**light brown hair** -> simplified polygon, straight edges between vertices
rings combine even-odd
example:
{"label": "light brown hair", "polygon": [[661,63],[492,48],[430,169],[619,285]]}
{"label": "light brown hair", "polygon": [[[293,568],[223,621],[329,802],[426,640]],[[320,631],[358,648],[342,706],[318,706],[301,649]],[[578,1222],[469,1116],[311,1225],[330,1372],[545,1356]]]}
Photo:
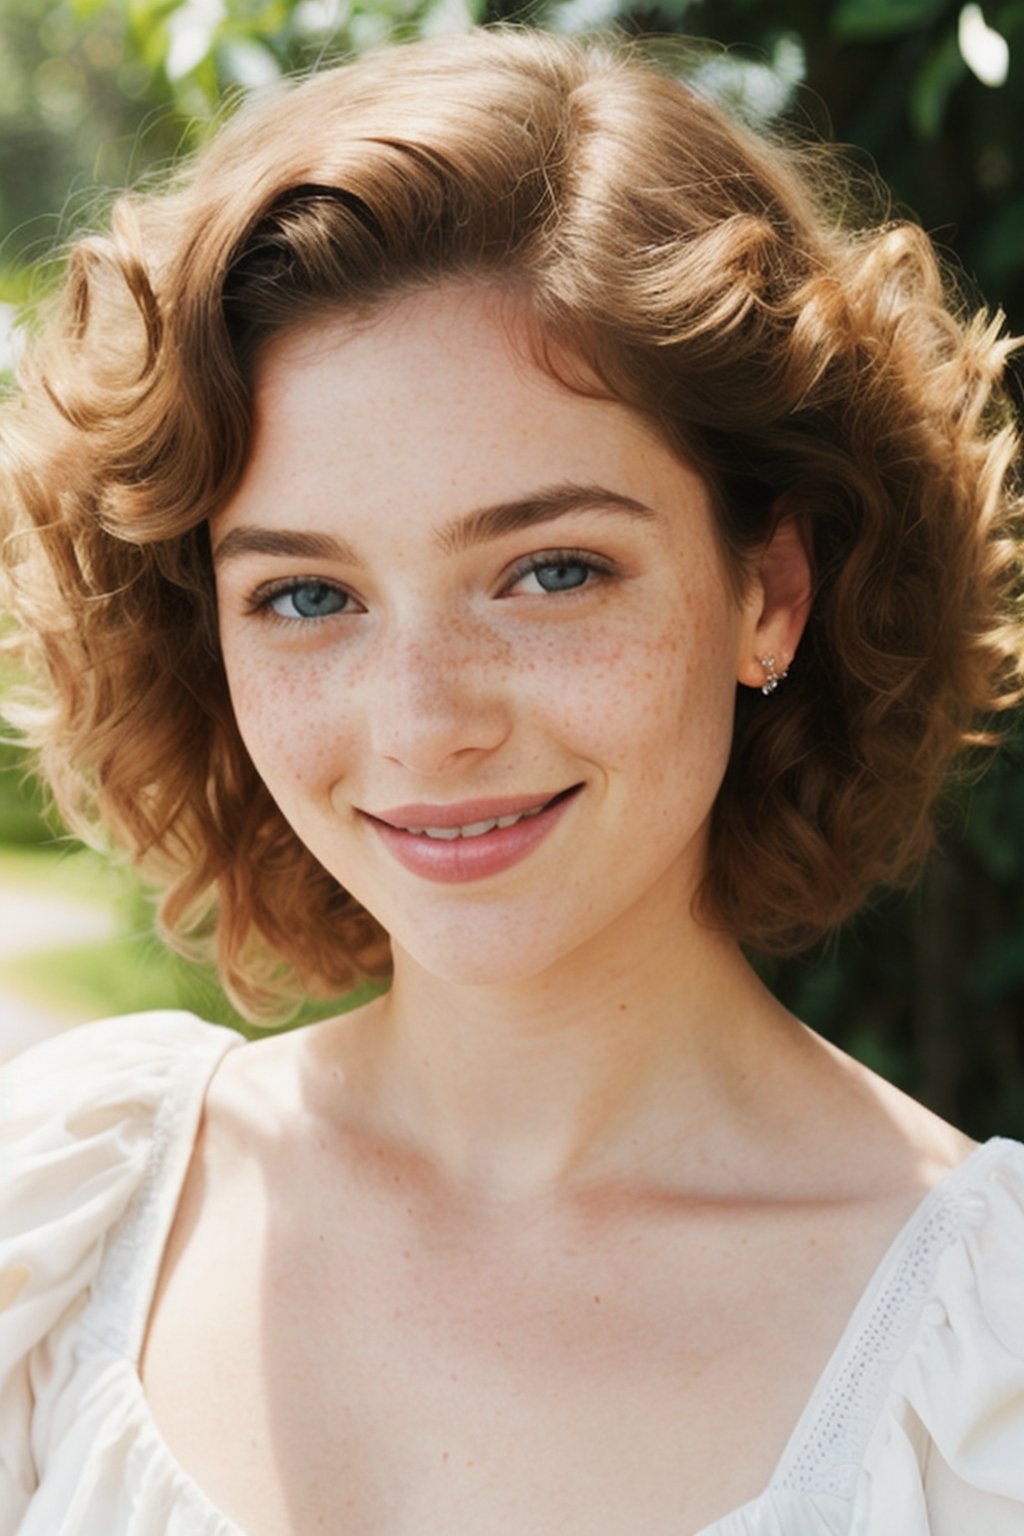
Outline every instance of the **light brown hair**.
{"label": "light brown hair", "polygon": [[953,297],[927,237],[909,222],[857,226],[835,152],[757,135],[628,47],[501,29],[395,48],[322,74],[242,109],[164,190],[119,200],[109,233],[73,247],[63,291],[0,419],[7,589],[38,700],[27,729],[66,820],[86,834],[101,825],[164,885],[163,925],[180,945],[215,949],[226,986],[248,1012],[272,1011],[292,988],[337,991],[381,964],[381,932],[290,831],[251,765],[234,724],[218,647],[206,523],[236,485],[249,445],[253,368],[268,339],[323,312],[366,312],[407,288],[458,277],[516,287],[526,299],[548,367],[588,377],[647,416],[708,477],[737,581],[783,514],[804,520],[815,559],[815,604],[788,682],[771,699],[740,689],[733,752],[715,809],[702,912],[754,947],[777,953],[800,948],[849,915],[875,885],[907,879],[931,844],[933,807],[952,760],[990,712],[1017,698],[1024,664],[1019,493],[1010,481],[1017,440],[999,380],[1010,343]]}

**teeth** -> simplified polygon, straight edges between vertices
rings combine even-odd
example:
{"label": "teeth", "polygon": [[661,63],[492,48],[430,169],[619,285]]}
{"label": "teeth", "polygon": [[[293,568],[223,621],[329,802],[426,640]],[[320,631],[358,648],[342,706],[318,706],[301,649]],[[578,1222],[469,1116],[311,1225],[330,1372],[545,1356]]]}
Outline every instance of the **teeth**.
{"label": "teeth", "polygon": [[494,829],[498,824],[497,819],[490,819],[467,825],[459,829],[463,837],[474,837],[479,836]]}
{"label": "teeth", "polygon": [[522,813],[484,820],[460,827],[412,827],[404,828],[407,832],[440,840],[454,840],[461,837],[471,838],[481,836],[495,829],[505,829],[522,820],[537,816],[545,807],[541,805],[535,808]]}

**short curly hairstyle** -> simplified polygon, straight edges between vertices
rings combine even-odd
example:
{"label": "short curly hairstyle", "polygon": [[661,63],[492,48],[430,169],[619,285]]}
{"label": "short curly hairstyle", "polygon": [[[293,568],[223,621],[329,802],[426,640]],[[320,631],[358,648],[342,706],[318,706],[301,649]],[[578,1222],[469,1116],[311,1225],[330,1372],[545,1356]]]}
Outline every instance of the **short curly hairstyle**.
{"label": "short curly hairstyle", "polygon": [[268,1014],[297,990],[337,992],[386,965],[386,936],[291,831],[250,763],[233,719],[218,644],[207,523],[239,482],[251,434],[254,367],[269,338],[327,312],[364,315],[404,291],[456,278],[514,287],[526,298],[544,365],[573,388],[601,388],[643,414],[709,480],[729,569],[741,580],[782,516],[801,519],[814,557],[815,601],[789,683],[769,700],[739,688],[732,755],[713,813],[702,914],[761,952],[795,952],[847,917],[874,887],[908,879],[931,844],[934,804],[957,750],[983,737],[992,712],[1019,699],[1024,662],[1017,440],[1001,377],[1012,342],[960,298],[916,225],[851,213],[853,180],[834,148],[748,128],[632,45],[487,28],[465,35],[400,46],[321,73],[244,106],[165,187],[117,201],[110,233],[73,246],[62,291],[21,368],[19,390],[0,416],[6,585],[35,700],[18,716],[69,825],[88,834],[101,826],[163,885],[162,926],[174,943],[216,953],[224,983],[244,1011]]}

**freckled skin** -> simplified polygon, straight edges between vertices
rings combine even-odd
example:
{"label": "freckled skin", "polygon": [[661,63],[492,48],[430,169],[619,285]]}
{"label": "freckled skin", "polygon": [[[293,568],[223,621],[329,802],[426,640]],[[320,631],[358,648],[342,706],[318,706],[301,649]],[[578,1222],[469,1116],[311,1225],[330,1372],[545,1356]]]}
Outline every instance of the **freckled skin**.
{"label": "freckled skin", "polygon": [[[218,578],[221,632],[234,708],[254,762],[293,827],[323,862],[383,923],[397,947],[436,974],[478,983],[541,971],[615,922],[648,909],[683,924],[704,863],[707,819],[728,759],[736,679],[754,654],[758,591],[738,603],[726,580],[705,485],[639,418],[620,403],[574,395],[531,364],[492,298],[451,287],[404,300],[356,331],[342,319],[282,339],[269,350],[258,379],[255,442],[243,484],[212,526],[215,545],[240,524],[333,533],[355,547],[363,565],[249,554],[226,563]],[[553,834],[521,863],[496,877],[458,888],[430,885],[399,867],[361,815],[413,800],[447,804],[482,795],[551,795],[578,784],[585,786]],[[433,534],[455,516],[568,481],[602,485],[654,508],[658,521],[587,510],[453,554],[439,550]],[[254,589],[289,576],[338,582],[359,601],[352,613],[287,624],[248,610]],[[531,580],[507,588],[511,566],[538,550],[581,549],[614,563],[617,575],[570,594],[546,594]]]}
{"label": "freckled skin", "polygon": [[[349,1508],[352,1530],[400,1533],[692,1532],[760,1490],[872,1270],[926,1184],[963,1155],[962,1140],[805,1030],[763,989],[733,938],[693,919],[690,896],[705,867],[708,819],[728,757],[737,682],[760,687],[759,655],[793,658],[809,598],[810,576],[797,533],[781,524],[741,600],[725,579],[704,484],[622,405],[573,395],[530,366],[492,299],[448,287],[405,299],[355,331],[339,318],[279,341],[262,362],[253,450],[242,485],[211,528],[215,552],[244,527],[345,540],[349,555],[298,559],[247,553],[217,567],[222,646],[240,728],[257,768],[298,834],[393,936],[394,986],[365,1009],[228,1054],[205,1097],[202,1140],[177,1218],[143,1364],[146,1395],[178,1458],[243,1529],[278,1536]],[[524,857],[485,878],[446,886],[409,871],[364,814],[415,801],[444,805],[493,796],[547,797],[580,787]],[[656,518],[592,508],[450,554],[435,537],[452,519],[573,481],[634,498]],[[581,571],[585,555],[612,573],[567,591],[548,592],[524,559]],[[269,599],[289,610],[301,584],[329,601],[326,616],[274,618]]]}

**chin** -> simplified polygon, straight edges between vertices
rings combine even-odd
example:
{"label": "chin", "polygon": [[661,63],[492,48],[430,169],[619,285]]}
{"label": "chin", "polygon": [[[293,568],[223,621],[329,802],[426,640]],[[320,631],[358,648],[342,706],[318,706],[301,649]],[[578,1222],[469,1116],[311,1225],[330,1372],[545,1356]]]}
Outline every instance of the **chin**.
{"label": "chin", "polygon": [[392,935],[392,949],[396,974],[407,964],[441,982],[454,986],[477,987],[512,987],[538,978],[575,954],[586,941],[586,936],[554,935],[549,928],[541,934],[514,933],[504,924],[502,933],[487,932],[485,927],[466,924],[457,933],[424,935]]}

